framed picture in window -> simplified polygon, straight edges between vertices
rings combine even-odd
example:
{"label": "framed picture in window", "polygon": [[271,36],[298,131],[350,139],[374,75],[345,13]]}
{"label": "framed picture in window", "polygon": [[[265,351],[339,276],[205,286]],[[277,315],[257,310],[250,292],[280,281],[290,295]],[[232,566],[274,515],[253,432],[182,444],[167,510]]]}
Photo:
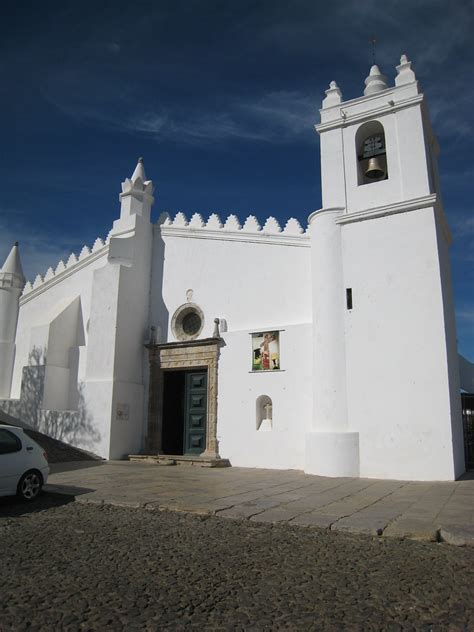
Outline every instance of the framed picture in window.
{"label": "framed picture in window", "polygon": [[265,371],[280,370],[280,354],[279,331],[269,331],[267,332],[259,332],[251,334],[252,346],[252,371]]}

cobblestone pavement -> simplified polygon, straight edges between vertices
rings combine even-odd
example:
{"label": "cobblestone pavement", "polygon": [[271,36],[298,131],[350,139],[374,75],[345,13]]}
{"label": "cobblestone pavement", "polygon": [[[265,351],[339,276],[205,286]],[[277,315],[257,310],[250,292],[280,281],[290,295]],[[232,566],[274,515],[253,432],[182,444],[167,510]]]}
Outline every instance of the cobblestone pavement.
{"label": "cobblestone pavement", "polygon": [[173,512],[76,503],[64,496],[47,494],[30,506],[8,499],[0,499],[0,631],[17,631],[200,630],[414,630],[439,631],[474,630],[474,549],[430,543],[376,538],[285,525],[274,525]]}
{"label": "cobblestone pavement", "polygon": [[47,490],[74,495],[80,502],[105,503],[123,506],[167,509],[205,514],[214,514],[223,517],[270,523],[286,523],[352,533],[433,541],[442,540],[453,544],[474,546],[474,478],[453,482],[410,482],[366,479],[330,478],[307,475],[299,471],[291,471],[238,468],[213,469],[187,466],[164,466],[119,461],[100,464],[92,462],[85,467],[81,464],[54,465]]}

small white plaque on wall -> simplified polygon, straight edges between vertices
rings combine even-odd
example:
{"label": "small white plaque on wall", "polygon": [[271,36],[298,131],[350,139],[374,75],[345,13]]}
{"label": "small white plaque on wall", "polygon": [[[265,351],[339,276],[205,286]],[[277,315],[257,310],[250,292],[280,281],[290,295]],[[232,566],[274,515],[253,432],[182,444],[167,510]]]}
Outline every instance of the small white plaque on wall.
{"label": "small white plaque on wall", "polygon": [[116,420],[127,421],[129,420],[129,404],[123,403],[117,403],[116,408]]}

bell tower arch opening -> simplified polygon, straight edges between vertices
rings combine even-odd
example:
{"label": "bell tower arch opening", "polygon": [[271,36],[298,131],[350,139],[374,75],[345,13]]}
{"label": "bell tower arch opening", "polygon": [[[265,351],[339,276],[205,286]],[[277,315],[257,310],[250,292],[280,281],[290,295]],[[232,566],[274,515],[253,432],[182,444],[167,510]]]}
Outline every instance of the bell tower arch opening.
{"label": "bell tower arch opening", "polygon": [[356,132],[355,140],[356,144],[356,153],[358,164],[358,185],[364,185],[388,179],[388,171],[386,151],[385,133],[383,125],[379,121],[375,120],[362,124]]}

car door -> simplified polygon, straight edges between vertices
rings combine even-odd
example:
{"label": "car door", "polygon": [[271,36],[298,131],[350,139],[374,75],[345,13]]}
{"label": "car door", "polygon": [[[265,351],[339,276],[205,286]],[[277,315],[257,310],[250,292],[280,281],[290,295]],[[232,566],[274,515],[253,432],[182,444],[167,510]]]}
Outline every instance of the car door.
{"label": "car door", "polygon": [[16,434],[9,430],[0,426],[0,495],[4,495],[15,494],[18,482],[25,469],[24,456],[24,452],[21,440]]}

